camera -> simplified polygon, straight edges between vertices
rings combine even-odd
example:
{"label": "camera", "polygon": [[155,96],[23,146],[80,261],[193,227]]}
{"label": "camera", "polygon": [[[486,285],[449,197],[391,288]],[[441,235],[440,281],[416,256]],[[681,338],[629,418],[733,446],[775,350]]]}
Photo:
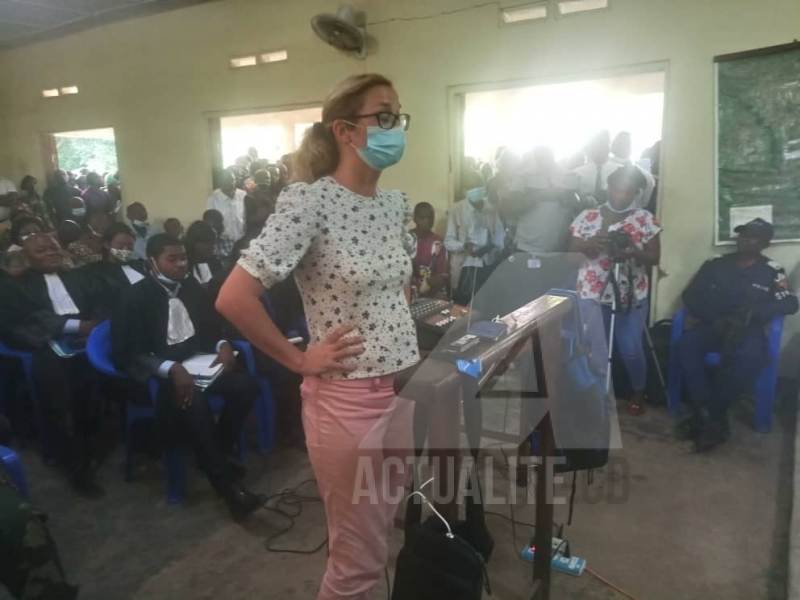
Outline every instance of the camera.
{"label": "camera", "polygon": [[612,231],[608,233],[609,245],[609,250],[612,255],[621,254],[631,246],[632,246],[632,236],[626,231]]}

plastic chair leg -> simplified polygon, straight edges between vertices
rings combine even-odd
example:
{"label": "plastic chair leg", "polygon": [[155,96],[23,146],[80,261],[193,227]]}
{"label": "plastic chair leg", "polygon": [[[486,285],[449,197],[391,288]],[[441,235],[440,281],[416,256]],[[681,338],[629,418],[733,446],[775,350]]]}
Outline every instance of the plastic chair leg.
{"label": "plastic chair leg", "polygon": [[47,434],[43,412],[39,400],[33,380],[33,360],[32,356],[26,356],[22,361],[29,396],[34,406],[34,410],[36,418],[43,463],[48,465],[55,463],[55,453],[50,440]]}
{"label": "plastic chair leg", "polygon": [[187,474],[185,453],[180,451],[169,451],[165,453],[165,457],[167,472],[167,500],[168,504],[178,504],[184,501],[186,493],[186,486]]}
{"label": "plastic chair leg", "polygon": [[132,430],[133,422],[127,422],[125,428],[125,443],[126,449],[125,472],[125,481],[130,483],[133,479],[133,469],[134,443],[132,437]]}
{"label": "plastic chair leg", "polygon": [[259,450],[262,455],[266,455],[272,452],[274,445],[275,419],[274,414],[274,398],[269,380],[265,378],[259,378],[259,382],[261,387],[261,393],[256,400],[256,407],[257,427]]}
{"label": "plastic chair leg", "polygon": [[14,482],[22,495],[26,500],[30,501],[30,495],[22,464],[18,455],[10,449],[0,446],[0,460],[5,466]]}
{"label": "plastic chair leg", "polygon": [[754,391],[755,399],[755,430],[761,433],[770,433],[772,426],[773,410],[776,393],[777,383],[777,368],[774,364],[764,370],[757,379]]}

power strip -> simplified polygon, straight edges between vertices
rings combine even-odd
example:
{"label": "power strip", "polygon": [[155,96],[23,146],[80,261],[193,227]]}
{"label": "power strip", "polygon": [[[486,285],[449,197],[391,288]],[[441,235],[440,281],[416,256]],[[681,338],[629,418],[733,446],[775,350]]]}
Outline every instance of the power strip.
{"label": "power strip", "polygon": [[[586,560],[582,558],[574,556],[570,557],[564,557],[560,552],[552,558],[551,565],[552,569],[558,571],[574,576],[580,576],[583,572],[586,566]],[[521,558],[528,562],[534,562],[535,552],[533,546],[526,546],[521,553]],[[555,547],[555,540],[558,538],[553,538]]]}

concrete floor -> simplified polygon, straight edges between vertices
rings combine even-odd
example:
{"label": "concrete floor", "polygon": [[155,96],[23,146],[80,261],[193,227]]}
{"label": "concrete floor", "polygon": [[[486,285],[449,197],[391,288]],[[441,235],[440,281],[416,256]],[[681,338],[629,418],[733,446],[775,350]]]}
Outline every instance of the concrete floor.
{"label": "concrete floor", "polygon": [[[642,418],[620,417],[624,448],[614,453],[616,467],[596,473],[593,486],[587,489],[585,475],[581,475],[573,524],[565,533],[575,554],[588,560],[587,566],[642,600],[785,599],[794,424],[779,423],[771,435],[756,435],[748,423],[735,420],[733,438],[725,447],[703,457],[692,454],[689,446],[672,441],[670,421],[663,409],[655,408]],[[312,599],[324,568],[325,551],[312,556],[267,553],[263,541],[288,524],[285,518],[263,511],[244,525],[233,524],[199,472],[190,473],[190,498],[185,506],[166,506],[160,467],[143,456],[136,482],[125,484],[121,474],[122,454],[118,451],[99,473],[108,495],[97,503],[77,499],[50,468],[43,467],[34,450],[22,452],[35,503],[49,513],[51,526],[71,579],[82,584],[81,600]],[[510,524],[497,516],[486,517],[497,544],[489,568],[494,600],[528,599],[531,567],[516,558],[527,536],[527,527],[517,526],[518,542],[512,543]],[[251,488],[272,494],[312,477],[306,455],[296,450],[281,450],[266,458],[251,453],[247,460]],[[553,599],[619,600],[625,597],[586,573],[580,579],[554,573]],[[325,536],[322,506],[311,503],[281,544],[299,549],[316,546]],[[502,456],[494,446],[487,452],[496,459],[492,479],[495,495],[503,495],[508,483]],[[516,520],[532,521],[533,509],[522,496],[517,503]],[[392,565],[403,536],[396,531],[392,545]],[[566,522],[566,506],[556,506],[556,521]],[[556,497],[568,497],[569,481],[558,486]],[[509,515],[507,504],[488,508]],[[382,583],[375,598],[386,597]]]}

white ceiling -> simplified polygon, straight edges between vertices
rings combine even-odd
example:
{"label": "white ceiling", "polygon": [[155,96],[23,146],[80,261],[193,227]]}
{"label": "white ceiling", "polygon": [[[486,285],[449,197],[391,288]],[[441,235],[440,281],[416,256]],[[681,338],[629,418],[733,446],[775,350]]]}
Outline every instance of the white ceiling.
{"label": "white ceiling", "polygon": [[12,47],[58,37],[96,26],[119,20],[216,0],[0,0],[0,49]]}

